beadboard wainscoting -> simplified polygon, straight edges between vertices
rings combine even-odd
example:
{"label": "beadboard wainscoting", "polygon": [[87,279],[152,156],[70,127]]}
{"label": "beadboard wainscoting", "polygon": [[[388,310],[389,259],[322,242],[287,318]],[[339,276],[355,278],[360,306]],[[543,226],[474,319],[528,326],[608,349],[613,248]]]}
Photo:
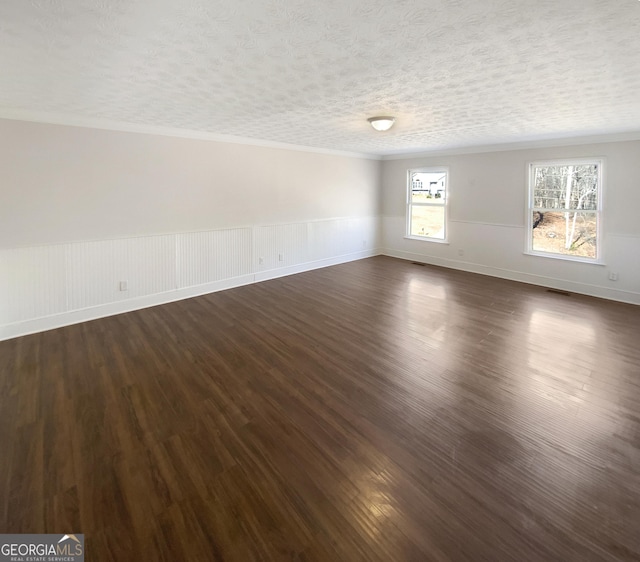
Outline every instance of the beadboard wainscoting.
{"label": "beadboard wainscoting", "polygon": [[[605,232],[603,242],[604,265],[593,264],[528,255],[524,253],[526,229],[522,225],[500,224],[449,220],[448,244],[435,243],[405,238],[406,220],[404,216],[387,216],[382,219],[383,254],[394,257],[553,288],[613,300],[640,305],[640,287],[637,282],[640,277],[640,236]],[[609,280],[609,272],[618,273],[618,281]]]}
{"label": "beadboard wainscoting", "polygon": [[0,340],[19,336],[251,283],[380,254],[380,219],[376,217],[350,217],[285,224],[245,227],[106,240],[72,242],[61,244],[0,250]]}

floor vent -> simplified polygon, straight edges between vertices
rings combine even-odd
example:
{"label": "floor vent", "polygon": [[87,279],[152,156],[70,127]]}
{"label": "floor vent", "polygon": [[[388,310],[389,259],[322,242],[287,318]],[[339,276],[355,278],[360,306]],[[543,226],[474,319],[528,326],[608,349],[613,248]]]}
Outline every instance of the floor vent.
{"label": "floor vent", "polygon": [[547,291],[548,292],[565,296],[570,296],[570,293],[562,290],[549,288]]}
{"label": "floor vent", "polygon": [[423,266],[427,265],[425,263],[415,262],[411,262],[414,265]]}

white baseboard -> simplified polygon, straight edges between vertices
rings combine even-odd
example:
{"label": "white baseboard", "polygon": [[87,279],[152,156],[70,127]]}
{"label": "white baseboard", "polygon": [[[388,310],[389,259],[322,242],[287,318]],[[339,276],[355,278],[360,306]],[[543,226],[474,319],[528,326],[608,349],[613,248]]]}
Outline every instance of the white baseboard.
{"label": "white baseboard", "polygon": [[381,254],[381,250],[377,249],[370,249],[361,251],[354,253],[295,265],[258,272],[255,275],[255,281],[258,282],[321,268],[375,256]]}
{"label": "white baseboard", "polygon": [[464,271],[552,288],[636,305],[640,305],[640,293],[587,284],[544,276],[477,264],[475,263],[423,255],[394,249],[385,248],[381,251],[382,255]]}
{"label": "white baseboard", "polygon": [[372,249],[292,266],[274,269],[222,280],[205,284],[175,290],[106,304],[92,307],[0,326],[0,341],[36,333],[119,314],[129,312],[224,290],[302,272],[374,256],[382,253],[377,249]]}

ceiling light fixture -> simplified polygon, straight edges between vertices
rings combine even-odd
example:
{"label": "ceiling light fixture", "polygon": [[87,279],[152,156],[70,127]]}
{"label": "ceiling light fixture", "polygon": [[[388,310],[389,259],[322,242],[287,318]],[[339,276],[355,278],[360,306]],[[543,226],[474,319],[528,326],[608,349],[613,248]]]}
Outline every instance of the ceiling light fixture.
{"label": "ceiling light fixture", "polygon": [[390,129],[393,125],[395,121],[395,117],[389,116],[378,116],[374,117],[368,118],[368,122],[372,125],[372,127],[378,131],[386,131]]}

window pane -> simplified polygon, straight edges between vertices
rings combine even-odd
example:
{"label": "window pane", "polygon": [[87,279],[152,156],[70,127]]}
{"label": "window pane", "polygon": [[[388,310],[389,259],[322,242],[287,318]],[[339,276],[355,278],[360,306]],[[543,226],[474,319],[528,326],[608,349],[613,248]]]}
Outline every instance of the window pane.
{"label": "window pane", "polygon": [[574,211],[570,212],[533,212],[532,250],[540,252],[553,253],[595,259],[597,256],[596,252],[597,242],[597,213]]}
{"label": "window pane", "polygon": [[445,235],[444,228],[445,210],[444,206],[412,206],[411,229],[411,236],[423,236],[433,238],[444,239]]}
{"label": "window pane", "polygon": [[534,166],[534,197],[533,206],[537,208],[556,209],[576,209],[597,210],[598,180],[598,164],[582,165]]}
{"label": "window pane", "polygon": [[446,172],[413,172],[411,175],[411,203],[424,203],[443,204],[446,196]]}

